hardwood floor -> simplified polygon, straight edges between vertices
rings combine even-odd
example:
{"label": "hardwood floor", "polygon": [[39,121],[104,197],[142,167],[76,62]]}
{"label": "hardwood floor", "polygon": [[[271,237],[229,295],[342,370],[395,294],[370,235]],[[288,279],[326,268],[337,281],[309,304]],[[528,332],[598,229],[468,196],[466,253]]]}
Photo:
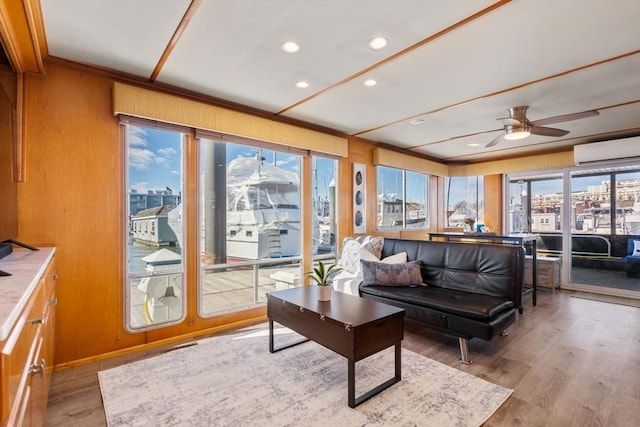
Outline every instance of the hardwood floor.
{"label": "hardwood floor", "polygon": [[[525,312],[508,331],[510,336],[498,337],[490,342],[476,339],[469,342],[470,355],[474,364],[465,366],[459,363],[457,339],[433,332],[413,321],[406,321],[403,347],[497,384],[514,389],[514,393],[484,426],[640,426],[640,308],[572,297],[573,292],[540,290],[538,294],[538,306],[531,307],[531,294],[525,296]],[[167,346],[58,371],[53,374],[47,414],[47,426],[105,426],[106,424],[96,372],[138,359],[151,356],[167,350]]]}

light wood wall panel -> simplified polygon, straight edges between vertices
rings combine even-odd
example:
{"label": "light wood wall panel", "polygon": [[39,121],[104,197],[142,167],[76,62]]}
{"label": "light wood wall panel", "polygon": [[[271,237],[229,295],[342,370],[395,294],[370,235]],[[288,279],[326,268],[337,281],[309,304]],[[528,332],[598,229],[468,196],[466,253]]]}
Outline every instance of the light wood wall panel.
{"label": "light wood wall panel", "polygon": [[59,67],[48,67],[48,77],[28,76],[25,82],[26,96],[25,138],[26,150],[26,179],[19,187],[20,240],[33,245],[55,245],[58,249],[58,305],[56,328],[56,362],[66,361],[140,343],[140,337],[128,336],[122,332],[122,221],[122,146],[118,121],[111,113],[111,82],[107,79]]}
{"label": "light wood wall panel", "polygon": [[[228,324],[252,318],[265,317],[265,307],[203,320],[197,316],[195,304],[190,304],[187,319],[178,325],[144,333],[130,334],[124,330],[123,309],[123,247],[124,225],[123,143],[119,122],[112,109],[113,79],[60,65],[48,64],[46,77],[28,76],[25,82],[25,100],[26,180],[18,185],[19,240],[35,245],[57,246],[59,304],[56,324],[55,363],[61,365],[86,360],[178,336],[189,336]],[[188,290],[193,294],[196,288],[197,262],[187,263]],[[192,177],[186,188],[193,190],[196,178]]]}
{"label": "light wood wall panel", "polygon": [[494,231],[501,232],[503,224],[502,221],[502,213],[503,193],[502,189],[503,179],[503,174],[485,175],[484,178],[484,198],[485,202],[484,225]]}
{"label": "light wood wall panel", "polygon": [[[48,64],[46,77],[28,76],[25,80],[25,114],[26,180],[18,185],[20,241],[36,245],[57,245],[59,307],[56,328],[56,364],[61,365],[73,363],[180,336],[189,336],[228,324],[266,315],[264,308],[207,319],[197,317],[195,304],[189,304],[186,320],[178,325],[144,333],[128,334],[123,327],[123,207],[126,190],[123,183],[123,142],[118,119],[113,115],[112,92],[114,81],[108,77],[57,64]],[[348,143],[347,157],[339,160],[338,225],[338,242],[352,234],[352,163],[364,163],[367,168],[367,234],[381,234],[388,237],[423,239],[427,237],[425,230],[382,233],[376,232],[376,173],[373,158],[374,144],[358,138],[351,138]],[[530,159],[520,161],[492,162],[486,165],[460,166],[450,167],[458,173],[493,175],[488,179],[491,194],[501,194],[499,174],[532,165]],[[187,289],[192,293],[196,290],[197,262],[189,262],[187,266]],[[502,199],[497,198],[486,201],[486,212],[500,212]],[[190,177],[186,188],[194,191],[197,177]],[[552,164],[565,158],[560,156]]]}

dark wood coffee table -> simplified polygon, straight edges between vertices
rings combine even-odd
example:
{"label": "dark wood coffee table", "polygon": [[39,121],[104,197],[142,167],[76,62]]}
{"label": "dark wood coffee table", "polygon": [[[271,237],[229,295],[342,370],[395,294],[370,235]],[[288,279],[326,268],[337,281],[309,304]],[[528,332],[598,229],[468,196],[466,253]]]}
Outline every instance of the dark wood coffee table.
{"label": "dark wood coffee table", "polygon": [[[318,286],[303,286],[286,290],[267,293],[267,307],[269,323],[269,349],[271,353],[311,340],[339,354],[348,359],[348,406],[353,408],[401,380],[401,343],[404,331],[404,310],[382,303],[334,291],[329,302],[318,302]],[[395,376],[358,397],[355,396],[355,363],[393,345],[395,346]],[[273,325],[274,321],[291,329],[308,339],[274,349]]]}

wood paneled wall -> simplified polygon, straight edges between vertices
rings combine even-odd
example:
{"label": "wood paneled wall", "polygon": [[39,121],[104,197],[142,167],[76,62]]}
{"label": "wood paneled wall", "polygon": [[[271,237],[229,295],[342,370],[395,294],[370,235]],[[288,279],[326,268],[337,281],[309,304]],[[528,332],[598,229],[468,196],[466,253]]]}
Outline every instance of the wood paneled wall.
{"label": "wood paneled wall", "polygon": [[192,314],[180,325],[145,333],[129,334],[124,330],[123,273],[123,207],[125,190],[123,186],[123,140],[118,119],[112,115],[111,93],[114,81],[109,78],[54,64],[48,64],[46,77],[28,76],[26,80],[26,156],[25,181],[18,185],[19,221],[19,240],[34,245],[55,245],[58,249],[58,314],[56,326],[55,363],[59,365],[181,335],[187,335],[241,319],[265,315],[265,308],[252,310],[242,315],[229,315],[211,319],[200,319]]}
{"label": "wood paneled wall", "polygon": [[[246,319],[264,316],[265,308],[203,320],[195,314],[195,304],[189,304],[187,319],[179,325],[144,333],[130,334],[124,330],[123,273],[123,206],[126,190],[123,183],[123,140],[118,119],[112,115],[112,78],[59,64],[47,64],[46,77],[30,75],[25,78],[25,140],[26,146],[25,181],[18,184],[19,221],[19,240],[35,245],[57,245],[59,307],[56,328],[55,364],[62,365],[169,339],[178,336],[187,336]],[[353,235],[352,216],[352,162],[367,164],[367,234],[376,234],[376,175],[372,160],[375,144],[352,137],[349,141],[348,157],[339,161],[338,223],[339,227],[338,244],[345,236]],[[470,175],[492,173],[486,180],[485,208],[488,214],[500,219],[501,205],[501,174],[492,169],[505,165],[492,165],[489,169],[476,166],[469,168]],[[423,239],[428,235],[424,230],[383,233],[388,237]],[[195,293],[196,261],[187,264],[188,292]],[[432,197],[441,199],[442,184],[439,177],[431,187]],[[509,168],[530,169],[531,159],[510,162]],[[442,214],[436,209],[432,229],[436,230]]]}

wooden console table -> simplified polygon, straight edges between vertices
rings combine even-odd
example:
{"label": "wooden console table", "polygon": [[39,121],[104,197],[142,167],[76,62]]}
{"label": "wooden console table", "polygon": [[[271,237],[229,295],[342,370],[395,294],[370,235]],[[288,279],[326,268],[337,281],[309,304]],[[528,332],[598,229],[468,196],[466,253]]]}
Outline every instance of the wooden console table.
{"label": "wooden console table", "polygon": [[[517,245],[522,246],[529,241],[532,245],[532,287],[524,287],[523,291],[523,295],[532,293],[532,305],[536,307],[537,301],[537,235],[533,234],[518,234],[500,235],[488,233],[472,233],[450,232],[437,232],[433,233],[429,233],[429,240],[433,240],[433,238],[443,238],[447,241],[454,240],[465,240],[484,241],[492,243]],[[523,310],[521,306],[518,311],[522,314]]]}

